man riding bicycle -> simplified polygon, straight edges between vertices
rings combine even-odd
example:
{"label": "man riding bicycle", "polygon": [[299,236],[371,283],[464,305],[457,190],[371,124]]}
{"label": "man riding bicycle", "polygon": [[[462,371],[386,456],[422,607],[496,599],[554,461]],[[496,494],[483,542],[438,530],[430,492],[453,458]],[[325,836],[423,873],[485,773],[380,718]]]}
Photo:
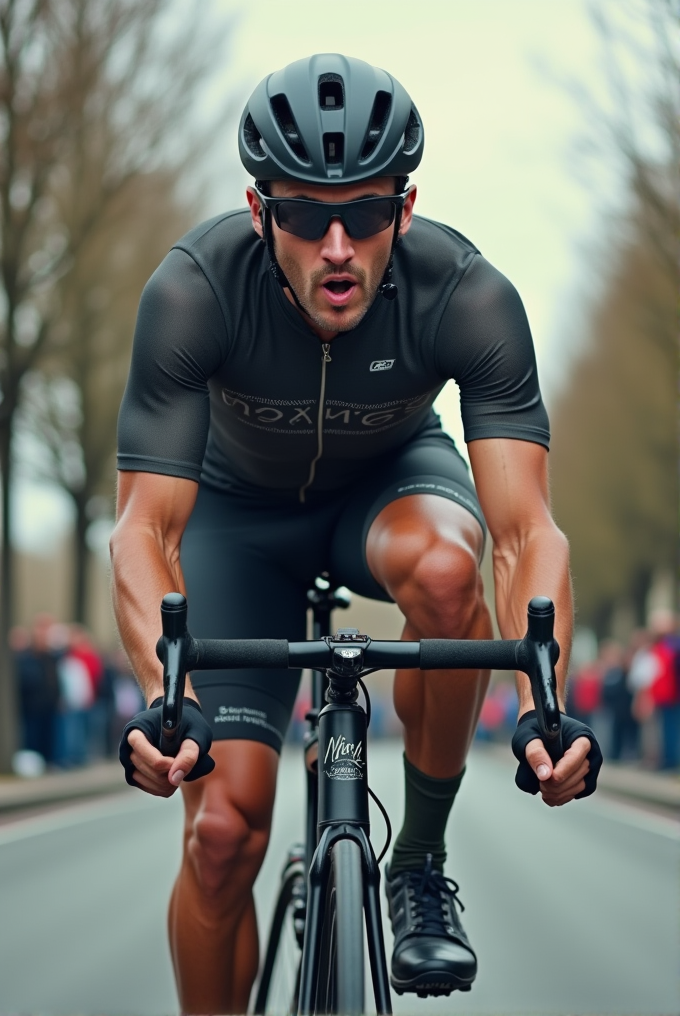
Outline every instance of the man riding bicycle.
{"label": "man riding bicycle", "polygon": [[[192,632],[197,638],[305,638],[306,589],[322,571],[364,596],[397,603],[406,618],[404,638],[490,638],[492,631],[479,573],[487,526],[492,536],[497,616],[503,638],[523,637],[528,600],[540,593],[556,602],[557,640],[569,647],[572,615],[567,543],[550,515],[547,472],[548,420],[541,400],[531,334],[515,288],[451,227],[413,215],[417,189],[407,181],[422,159],[424,136],[420,115],[403,87],[391,75],[356,59],[326,53],[296,62],[261,81],[246,106],[239,128],[239,154],[256,183],[247,189],[248,209],[223,214],[193,229],[175,245],[143,290],[131,369],[119,420],[119,518],[111,541],[115,607],[121,634],[150,707],[127,727],[120,750],[128,781],[151,794],[168,797],[182,784],[186,813],[183,862],[170,902],[169,937],[183,1012],[245,1012],[259,962],[252,887],[267,848],[280,750],[300,679],[295,671],[228,671],[197,675],[187,689],[183,744],[175,760],[159,753],[161,669],[155,655],[159,601],[169,590],[187,591]],[[386,888],[395,937],[391,979],[397,990],[435,994],[470,988],[478,963],[460,921],[456,886],[444,877],[445,831],[487,687],[489,673],[399,671],[395,679],[395,707],[404,726],[406,807],[387,873]],[[518,674],[520,720],[514,745],[524,777],[551,807],[592,792],[598,768],[597,745],[586,727],[567,721],[564,758],[554,767],[537,733],[528,678]],[[431,406],[449,379],[457,381],[474,480]],[[563,651],[558,676],[562,704],[568,652]]]}

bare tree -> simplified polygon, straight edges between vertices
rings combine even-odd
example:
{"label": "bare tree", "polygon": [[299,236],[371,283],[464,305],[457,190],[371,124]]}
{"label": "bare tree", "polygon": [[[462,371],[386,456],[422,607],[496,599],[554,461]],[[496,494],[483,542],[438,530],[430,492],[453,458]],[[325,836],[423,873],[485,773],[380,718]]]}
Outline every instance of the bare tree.
{"label": "bare tree", "polygon": [[[12,753],[14,708],[6,637],[12,621],[11,489],[12,483],[12,436],[23,378],[44,356],[56,354],[65,334],[61,305],[68,293],[67,277],[76,275],[97,228],[136,179],[171,166],[179,170],[193,150],[188,118],[198,85],[211,65],[211,50],[186,23],[181,32],[169,31],[170,0],[0,0],[0,368],[0,469],[2,473],[2,528],[0,544],[0,771],[7,771]],[[183,123],[182,145],[177,137]]]}
{"label": "bare tree", "polygon": [[[614,156],[622,170],[628,207],[609,217],[609,243],[598,253],[596,270],[604,285],[592,309],[589,344],[575,364],[553,414],[553,492],[556,514],[571,540],[577,600],[581,618],[605,634],[615,604],[625,599],[634,606],[639,623],[643,621],[645,599],[654,569],[678,566],[677,302],[680,279],[678,248],[680,226],[680,5],[674,0],[631,0],[617,7],[616,15],[626,14],[631,32],[626,36],[620,20],[609,17],[607,4],[592,5],[593,14],[602,37],[613,102],[606,112],[586,96],[584,100],[596,126],[594,151]],[[646,30],[647,45],[641,50],[635,27]],[[638,71],[630,76],[624,69],[633,65]],[[644,77],[638,63],[644,53]]]}
{"label": "bare tree", "polygon": [[[73,601],[71,617],[82,624],[88,621],[89,548],[86,536],[91,522],[102,515],[111,516],[115,474],[116,421],[129,366],[136,311],[142,287],[174,241],[190,226],[192,206],[177,198],[177,172],[154,172],[132,178],[91,232],[72,270],[56,285],[60,308],[57,333],[49,351],[41,357],[39,370],[30,370],[23,378],[16,431],[22,442],[22,454],[17,455],[16,470],[26,476],[47,480],[62,487],[69,495],[75,508]],[[33,441],[26,456],[28,436]]]}
{"label": "bare tree", "polygon": [[673,567],[677,559],[678,532],[677,351],[677,289],[672,283],[644,225],[631,223],[629,242],[611,253],[606,267],[607,283],[593,312],[589,347],[573,367],[569,384],[552,411],[553,441],[551,454],[553,499],[557,519],[571,540],[573,569],[580,619],[605,635],[616,603],[626,600],[634,607],[638,623],[643,623],[646,594],[656,569]]}

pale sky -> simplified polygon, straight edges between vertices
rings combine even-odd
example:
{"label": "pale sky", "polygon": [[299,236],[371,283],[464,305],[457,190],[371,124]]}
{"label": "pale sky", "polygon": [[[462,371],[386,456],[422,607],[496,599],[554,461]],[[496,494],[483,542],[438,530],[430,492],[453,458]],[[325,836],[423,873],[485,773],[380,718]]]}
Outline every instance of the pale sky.
{"label": "pale sky", "polygon": [[[224,71],[216,73],[206,104],[211,105],[232,94],[239,110],[261,77],[291,61],[315,52],[339,51],[384,67],[400,80],[414,99],[423,120],[426,140],[423,162],[410,181],[419,185],[417,211],[460,229],[516,285],[526,306],[536,345],[543,388],[550,394],[563,372],[566,351],[578,341],[582,328],[575,307],[579,294],[592,286],[594,247],[602,211],[610,202],[617,175],[606,165],[592,169],[589,187],[583,184],[584,167],[574,160],[574,147],[588,130],[581,110],[551,75],[572,77],[601,97],[604,91],[599,44],[583,0],[347,0],[332,5],[317,0],[210,0],[216,23],[235,17]],[[24,486],[17,494],[17,542],[23,547],[46,547],[69,526],[69,511],[61,496]],[[206,216],[241,204],[248,179],[237,161],[235,127],[207,158],[220,158],[225,169],[206,199]],[[463,448],[456,389],[451,382],[437,402],[446,427]]]}

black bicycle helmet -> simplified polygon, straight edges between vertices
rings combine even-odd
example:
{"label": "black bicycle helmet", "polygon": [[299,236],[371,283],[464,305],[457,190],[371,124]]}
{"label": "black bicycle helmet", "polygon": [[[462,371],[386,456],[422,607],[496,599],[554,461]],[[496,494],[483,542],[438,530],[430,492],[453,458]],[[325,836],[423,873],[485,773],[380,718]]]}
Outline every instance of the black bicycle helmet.
{"label": "black bicycle helmet", "polygon": [[415,106],[403,86],[388,73],[361,60],[337,54],[317,54],[294,62],[266,77],[254,90],[244,110],[239,127],[239,153],[246,170],[258,181],[292,179],[319,184],[351,183],[378,176],[407,177],[421,162],[424,143],[423,126]]}

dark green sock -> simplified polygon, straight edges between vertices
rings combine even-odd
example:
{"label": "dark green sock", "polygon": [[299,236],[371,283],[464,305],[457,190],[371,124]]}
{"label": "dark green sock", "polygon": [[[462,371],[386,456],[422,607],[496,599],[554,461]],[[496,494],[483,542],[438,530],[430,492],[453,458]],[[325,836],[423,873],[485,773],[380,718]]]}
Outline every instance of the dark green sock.
{"label": "dark green sock", "polygon": [[465,771],[451,778],[440,779],[424,774],[408,761],[404,753],[405,789],[405,810],[403,826],[395,841],[390,864],[390,875],[406,870],[423,867],[427,853],[432,853],[434,868],[443,872],[446,855],[444,837],[447,821],[453,802],[461,784]]}

